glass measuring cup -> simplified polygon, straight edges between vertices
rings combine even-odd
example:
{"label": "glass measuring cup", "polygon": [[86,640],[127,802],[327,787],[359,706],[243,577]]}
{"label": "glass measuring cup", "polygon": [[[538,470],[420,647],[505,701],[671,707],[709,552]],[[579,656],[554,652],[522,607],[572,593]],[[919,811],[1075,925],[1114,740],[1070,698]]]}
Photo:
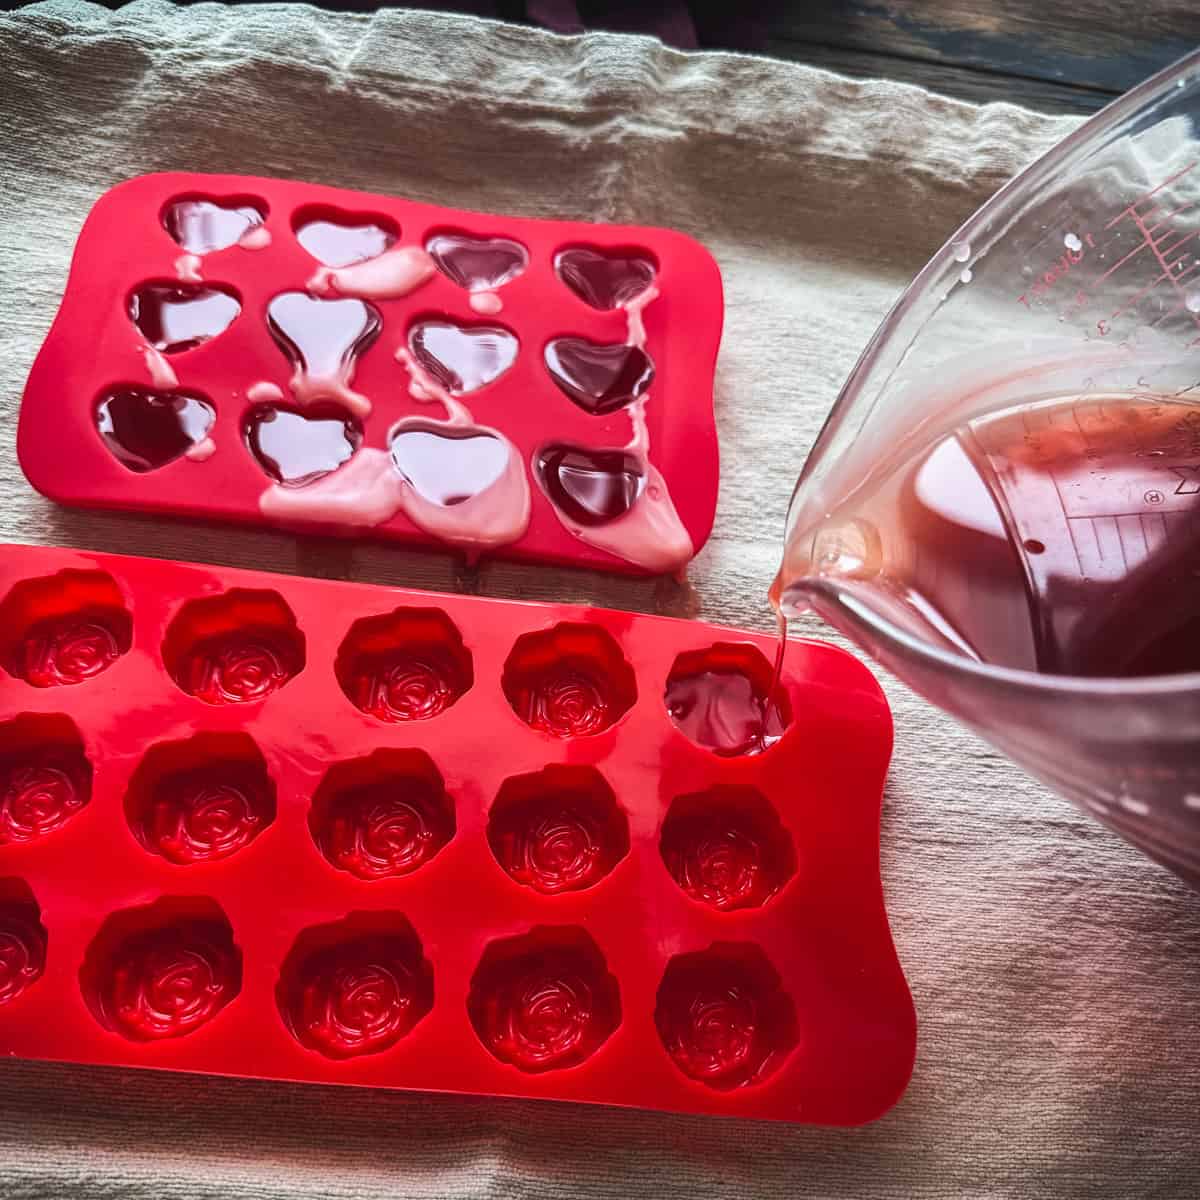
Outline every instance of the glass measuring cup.
{"label": "glass measuring cup", "polygon": [[1151,79],[1099,114],[1005,187],[964,225],[913,282],[867,346],[805,464],[789,510],[785,556],[774,590],[785,616],[811,609],[853,638],[897,676],[1151,855],[1200,887],[1200,139],[1200,51]]}

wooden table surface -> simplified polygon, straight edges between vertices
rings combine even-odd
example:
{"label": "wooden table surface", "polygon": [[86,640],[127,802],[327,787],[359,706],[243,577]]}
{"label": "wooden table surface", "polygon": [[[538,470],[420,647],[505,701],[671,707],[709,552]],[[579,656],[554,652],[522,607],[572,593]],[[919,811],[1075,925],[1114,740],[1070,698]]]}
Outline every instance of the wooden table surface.
{"label": "wooden table surface", "polygon": [[[1090,112],[1200,44],[1200,0],[441,0],[428,0],[411,6],[463,11],[545,26],[563,32],[603,29],[649,33],[682,48],[734,49],[817,65],[850,75],[884,77],[915,83],[945,94],[975,101],[1008,100],[1047,112]],[[371,10],[380,6],[379,0],[316,0],[324,7]]]}

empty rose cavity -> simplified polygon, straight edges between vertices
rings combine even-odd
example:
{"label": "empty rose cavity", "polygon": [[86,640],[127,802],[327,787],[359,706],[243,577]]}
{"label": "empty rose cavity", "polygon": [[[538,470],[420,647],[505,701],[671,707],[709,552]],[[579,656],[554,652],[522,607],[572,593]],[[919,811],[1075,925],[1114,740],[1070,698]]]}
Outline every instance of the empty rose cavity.
{"label": "empty rose cavity", "polygon": [[140,285],[129,295],[128,308],[130,319],[149,345],[164,353],[174,354],[196,347],[224,332],[238,315],[241,307],[238,297],[230,288],[218,285],[171,281],[152,281]]}
{"label": "empty rose cavity", "polygon": [[202,1028],[236,997],[242,985],[242,960],[228,918],[212,899],[165,897],[149,905],[123,910],[107,918],[88,948],[80,972],[80,987],[91,1013],[104,1028],[127,1039],[142,1042],[187,1036]]}
{"label": "empty rose cavity", "polygon": [[653,284],[656,274],[655,264],[645,253],[635,250],[575,247],[559,251],[554,260],[556,272],[567,287],[592,308],[606,311],[620,308],[644,292]]}
{"label": "empty rose cavity", "polygon": [[646,391],[654,377],[654,364],[642,348],[624,343],[601,343],[580,337],[560,337],[547,343],[544,353],[546,367],[556,385],[577,406],[591,415],[604,415],[626,406]]}
{"label": "empty rose cavity", "polygon": [[450,707],[472,686],[474,680],[471,656],[456,626],[440,609],[400,608],[388,614],[356,620],[338,650],[334,671],[344,694],[357,708],[383,722],[394,723],[431,719]]}
{"label": "empty rose cavity", "polygon": [[328,771],[314,795],[308,822],[315,844],[332,866],[364,880],[379,880],[410,874],[431,860],[454,836],[456,825],[454,807],[436,767],[426,753],[416,750],[380,749],[362,758],[337,764]]}
{"label": "empty rose cavity", "polygon": [[221,595],[186,602],[168,626],[162,649],[164,666],[180,689],[211,705],[258,702],[285,685],[305,664],[305,639],[287,603],[274,591],[233,589]]}
{"label": "empty rose cavity", "polygon": [[654,1017],[661,1041],[677,1067],[686,1076],[716,1090],[726,1091],[760,1082],[773,1072],[797,1044],[796,1018],[793,1003],[783,990],[777,972],[757,946],[745,943],[717,943],[705,951],[676,956],[670,960],[658,991]]}
{"label": "empty rose cavity", "polygon": [[780,685],[770,694],[775,681],[774,668],[754,645],[743,643],[719,643],[702,650],[686,652],[676,658],[667,681],[664,699],[671,720],[692,742],[724,757],[762,753],[778,741],[793,718],[786,690]]}
{"label": "empty rose cavity", "polygon": [[705,792],[678,797],[672,803],[662,827],[660,849],[664,863],[677,884],[691,899],[722,911],[762,906],[795,874],[796,862],[792,840],[769,801],[753,788],[738,786],[716,786]]}
{"label": "empty rose cavity", "polygon": [[304,206],[293,215],[292,225],[297,241],[316,260],[327,267],[340,268],[377,257],[391,247],[399,238],[400,228],[392,218],[380,214],[352,213],[328,205]]}
{"label": "empty rose cavity", "polygon": [[528,254],[524,246],[513,240],[501,237],[474,237],[463,233],[443,232],[431,236],[426,243],[426,249],[441,273],[457,285],[473,293],[494,291],[523,273],[528,263]]}
{"label": "empty rose cavity", "polygon": [[335,1060],[385,1052],[405,1037],[433,1007],[433,973],[416,932],[402,915],[385,912],[359,913],[333,923],[303,931],[283,963],[276,991],[278,1007],[285,1024],[302,1046]]}
{"label": "empty rose cavity", "polygon": [[472,392],[492,382],[506,372],[515,361],[519,345],[516,336],[506,329],[496,326],[459,326],[444,320],[429,320],[415,324],[409,332],[409,348],[415,360],[437,383],[454,395]]}
{"label": "empty rose cavity", "polygon": [[492,942],[487,948],[471,981],[467,1009],[475,1032],[487,1050],[500,1061],[529,1074],[576,1067],[590,1057],[615,1031],[622,1020],[617,980],[608,971],[602,952],[587,932],[577,927],[537,927],[525,935]]}
{"label": "empty rose cavity", "polygon": [[177,197],[166,205],[162,214],[163,225],[179,246],[191,254],[202,255],[236,245],[264,224],[267,208],[260,199],[240,196],[220,198],[196,195]]}
{"label": "empty rose cavity", "polygon": [[132,642],[132,619],[120,589],[110,575],[99,571],[65,569],[53,575],[15,584],[0,604],[0,664],[9,674],[39,688],[80,684],[101,674],[130,649]]}
{"label": "empty rose cavity", "polygon": [[243,422],[243,435],[248,448],[266,475],[284,487],[301,487],[312,483],[335,470],[351,457],[362,441],[362,429],[358,422],[334,406],[316,407],[307,412],[270,405],[257,405],[248,412]]}
{"label": "empty rose cavity", "polygon": [[201,393],[172,388],[166,390],[138,385],[115,387],[102,394],[97,402],[95,420],[98,433],[116,459],[132,472],[143,473],[158,469],[186,455],[195,454],[208,437],[215,420],[215,410],[210,400]]}
{"label": "empty rose cavity", "polygon": [[489,815],[486,838],[498,863],[515,882],[545,895],[588,889],[605,877],[630,849],[628,822],[608,784],[594,767],[552,764],[539,772],[509,778],[503,783]]}
{"label": "empty rose cavity", "polygon": [[42,838],[65,826],[91,800],[92,772],[79,730],[68,717],[55,715],[22,714],[0,724],[0,845],[28,843]]}
{"label": "empty rose cavity", "polygon": [[611,634],[597,626],[563,622],[550,629],[520,636],[505,662],[501,682],[504,693],[516,714],[531,727],[562,738],[597,734],[613,726],[637,699],[634,673]]}
{"label": "empty rose cavity", "polygon": [[159,744],[148,751],[131,778],[125,800],[125,816],[137,841],[147,850],[179,865],[219,861],[245,848],[276,819],[276,790],[260,750],[246,733],[200,733],[186,740]]}
{"label": "empty rose cavity", "polygon": [[16,879],[0,879],[0,1008],[7,1006],[33,986],[44,973],[47,948],[47,932],[41,921],[40,909],[31,890],[24,881]]}

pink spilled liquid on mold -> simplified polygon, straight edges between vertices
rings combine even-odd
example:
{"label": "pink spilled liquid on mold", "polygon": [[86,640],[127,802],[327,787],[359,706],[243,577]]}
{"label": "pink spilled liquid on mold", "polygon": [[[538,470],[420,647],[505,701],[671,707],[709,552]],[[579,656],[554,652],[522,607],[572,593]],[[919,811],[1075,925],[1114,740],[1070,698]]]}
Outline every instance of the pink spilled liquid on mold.
{"label": "pink spilled liquid on mold", "polygon": [[448,507],[460,504],[486,490],[499,480],[508,468],[511,451],[509,445],[500,438],[472,427],[464,428],[431,422],[428,426],[403,428],[392,437],[390,444],[391,459],[396,469],[417,493],[434,504]]}
{"label": "pink spilled liquid on mold", "polygon": [[186,251],[195,255],[202,255],[237,244],[249,232],[263,225],[266,215],[252,204],[237,201],[221,202],[203,198],[187,198],[172,202],[163,213],[164,226],[175,241]]}
{"label": "pink spilled liquid on mold", "polygon": [[591,307],[604,311],[620,308],[644,292],[653,284],[656,274],[655,264],[646,257],[633,253],[613,252],[584,247],[576,247],[559,252],[554,259],[555,268],[562,281],[581,299]]}
{"label": "pink spilled liquid on mold", "polygon": [[417,362],[439,384],[453,395],[473,392],[498,378],[512,366],[518,351],[518,339],[508,330],[498,327],[460,327],[448,322],[427,321],[414,326],[409,335],[410,350]]}
{"label": "pink spilled liquid on mold", "polygon": [[218,287],[184,282],[160,283],[145,283],[130,295],[128,305],[130,319],[151,347],[168,354],[178,353],[198,346],[224,332],[239,314],[241,306],[234,293]]}
{"label": "pink spilled liquid on mold", "polygon": [[645,483],[642,464],[637,457],[623,450],[593,450],[560,444],[546,447],[536,456],[535,467],[540,483],[555,506],[572,521],[584,526],[597,526],[613,521],[629,511],[641,493]]}
{"label": "pink spilled liquid on mold", "polygon": [[490,292],[501,287],[521,274],[528,264],[528,254],[520,243],[504,238],[476,238],[465,235],[441,234],[433,237],[426,243],[426,249],[441,272],[454,283],[470,292]]}
{"label": "pink spilled liquid on mold", "polygon": [[314,411],[308,414],[271,406],[259,406],[247,415],[243,431],[247,446],[265,473],[279,484],[290,487],[304,486],[335,470],[355,452],[362,440],[362,431],[356,422],[332,410],[326,416]]}
{"label": "pink spilled liquid on mold", "polygon": [[548,371],[558,388],[581,409],[593,415],[603,415],[623,407],[646,391],[654,377],[653,364],[642,348],[624,343],[605,344],[578,337],[562,337],[547,343],[544,356]]}
{"label": "pink spilled liquid on mold", "polygon": [[208,401],[196,395],[183,392],[164,393],[148,388],[128,387],[108,393],[96,408],[96,424],[100,435],[119,462],[131,470],[141,473],[159,468],[185,455],[192,447],[206,438],[215,420],[215,411]]}
{"label": "pink spilled liquid on mold", "polygon": [[309,404],[324,400],[341,403],[357,417],[368,416],[371,406],[366,398],[350,390],[357,361],[378,336],[382,326],[381,314],[371,305],[357,298],[323,299],[299,291],[279,294],[268,304],[268,324],[273,337],[295,368],[291,386],[296,403]]}
{"label": "pink spilled liquid on mold", "polygon": [[341,268],[377,257],[389,249],[397,241],[398,231],[393,227],[385,226],[368,217],[356,220],[348,217],[342,220],[322,219],[309,219],[298,225],[295,230],[297,241],[315,259],[327,267]]}

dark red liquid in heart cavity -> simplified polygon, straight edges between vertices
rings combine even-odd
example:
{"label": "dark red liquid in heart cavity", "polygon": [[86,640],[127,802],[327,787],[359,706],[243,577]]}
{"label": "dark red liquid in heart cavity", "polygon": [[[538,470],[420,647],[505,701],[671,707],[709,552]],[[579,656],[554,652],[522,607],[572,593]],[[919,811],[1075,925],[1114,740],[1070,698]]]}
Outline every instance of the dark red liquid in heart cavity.
{"label": "dark red liquid in heart cavity", "polygon": [[131,387],[112,392],[103,398],[97,408],[96,421],[98,431],[114,455],[123,465],[136,472],[150,471],[173,461],[206,436],[215,419],[215,411],[206,400],[188,393],[162,393],[147,389]]}
{"label": "dark red liquid in heart cavity", "polygon": [[474,238],[464,235],[443,234],[432,237],[425,247],[441,272],[457,285],[471,291],[482,291],[495,289],[515,278],[525,270],[528,260],[527,252],[521,244],[506,238]]}
{"label": "dark red liquid in heart cavity", "polygon": [[565,337],[551,341],[545,348],[545,362],[554,382],[577,406],[594,415],[602,415],[623,407],[646,391],[654,377],[653,364],[644,351],[637,347],[621,343],[609,344],[598,343],[582,338]]}
{"label": "dark red liquid in heart cavity", "polygon": [[645,484],[643,465],[636,457],[622,450],[589,450],[563,445],[553,445],[539,452],[535,464],[539,479],[548,497],[568,518],[584,526],[598,526],[619,518],[631,508]]}
{"label": "dark red liquid in heart cavity", "polygon": [[243,432],[248,447],[266,474],[284,486],[303,486],[333,471],[350,457],[361,443],[362,435],[357,423],[334,411],[310,415],[270,406],[261,406],[249,412]]}
{"label": "dark red liquid in heart cavity", "polygon": [[603,252],[581,247],[562,251],[555,257],[555,269],[565,284],[592,308],[611,311],[639,295],[652,284],[656,273],[655,265],[648,258],[635,254]]}
{"label": "dark red liquid in heart cavity", "polygon": [[131,320],[149,344],[166,353],[177,353],[197,346],[223,332],[240,313],[240,303],[231,292],[213,286],[173,283],[147,283],[130,294],[128,309]]}

